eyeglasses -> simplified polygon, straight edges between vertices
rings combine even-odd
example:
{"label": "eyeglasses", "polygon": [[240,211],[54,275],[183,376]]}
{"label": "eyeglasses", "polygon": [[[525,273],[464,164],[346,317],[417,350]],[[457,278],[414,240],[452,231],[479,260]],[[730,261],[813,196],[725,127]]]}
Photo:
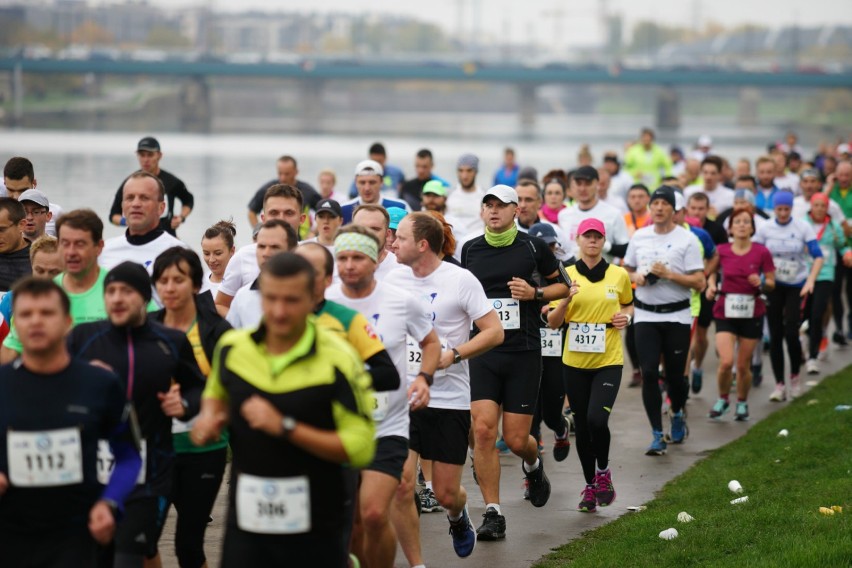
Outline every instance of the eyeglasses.
{"label": "eyeglasses", "polygon": [[25,208],[26,217],[31,217],[29,216],[36,217],[41,216],[47,214],[49,210],[47,209],[35,209]]}

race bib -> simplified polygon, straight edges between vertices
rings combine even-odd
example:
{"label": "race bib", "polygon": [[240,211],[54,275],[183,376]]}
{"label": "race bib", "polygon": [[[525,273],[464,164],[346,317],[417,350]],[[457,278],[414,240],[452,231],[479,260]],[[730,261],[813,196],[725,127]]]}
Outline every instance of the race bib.
{"label": "race bib", "polygon": [[541,348],[542,356],[547,357],[561,357],[563,344],[561,329],[553,330],[549,328],[540,328]]}
{"label": "race bib", "polygon": [[378,392],[374,393],[375,402],[372,416],[375,422],[380,422],[384,420],[387,415],[390,405],[390,391],[385,392]]}
{"label": "race bib", "polygon": [[789,260],[777,258],[772,258],[776,269],[776,280],[780,282],[789,284],[797,282],[800,272],[800,262],[793,260]]}
{"label": "race bib", "polygon": [[513,330],[520,329],[520,306],[519,301],[511,298],[504,298],[500,299],[493,299],[492,304],[498,316],[504,330]]}
{"label": "race bib", "polygon": [[305,476],[286,478],[264,478],[241,473],[238,478],[236,496],[237,522],[240,529],[257,534],[298,534],[310,532],[311,526],[309,478]]}
{"label": "race bib", "polygon": [[[98,440],[97,465],[97,474],[98,482],[103,485],[107,485],[115,467],[115,459],[111,451],[108,440]],[[136,484],[144,484],[146,479],[147,453],[147,447],[146,440],[140,440],[140,455],[142,464],[139,473],[137,477]]]}
{"label": "race bib", "polygon": [[577,352],[598,353],[605,353],[606,324],[596,324],[571,322],[569,325],[569,351]]}
{"label": "race bib", "polygon": [[756,300],[754,295],[744,294],[725,294],[724,312],[725,318],[729,319],[754,318]]}
{"label": "race bib", "polygon": [[[407,357],[406,361],[407,367],[406,371],[409,377],[414,377],[419,373],[422,360],[422,351],[418,342],[411,335],[406,335],[406,348]],[[449,350],[448,342],[445,337],[439,337],[442,352]],[[437,370],[434,374],[435,377],[446,375],[446,370]]]}
{"label": "race bib", "polygon": [[20,487],[46,487],[78,484],[83,482],[82,449],[79,428],[60,429],[34,432],[26,432],[8,431],[7,438],[9,480],[12,485]]}

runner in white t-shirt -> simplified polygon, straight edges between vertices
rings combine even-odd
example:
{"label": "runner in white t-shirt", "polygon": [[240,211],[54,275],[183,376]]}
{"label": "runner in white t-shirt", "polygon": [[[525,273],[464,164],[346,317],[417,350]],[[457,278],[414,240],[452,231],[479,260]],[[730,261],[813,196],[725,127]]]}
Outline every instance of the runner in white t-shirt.
{"label": "runner in white t-shirt", "polygon": [[446,213],[460,221],[458,228],[454,224],[453,231],[459,241],[461,237],[482,228],[480,216],[481,203],[485,193],[476,183],[476,177],[478,173],[479,163],[478,157],[472,154],[464,154],[458,158],[457,167],[458,184],[448,195],[446,203]]}
{"label": "runner in white t-shirt", "polygon": [[673,443],[682,443],[688,432],[683,412],[688,392],[687,379],[684,374],[690,343],[690,328],[692,321],[690,307],[691,289],[700,290],[705,286],[704,266],[699,241],[686,229],[675,224],[676,190],[668,186],[660,186],[651,197],[650,209],[654,225],[635,231],[624,258],[625,267],[636,285],[635,296],[635,327],[636,345],[643,378],[643,401],[652,429],[653,439],[646,455],[661,455],[666,452],[667,444],[663,437],[659,364],[662,355],[665,364],[667,389],[671,402],[671,432],[667,439]]}
{"label": "runner in white t-shirt", "polygon": [[723,164],[721,158],[712,155],[704,158],[701,165],[701,175],[704,183],[688,186],[684,191],[684,196],[688,198],[695,193],[702,192],[706,194],[710,203],[710,211],[707,213],[709,218],[715,220],[718,215],[722,212],[733,207],[734,199],[734,191],[726,187],[721,184],[721,172]]}
{"label": "runner in white t-shirt", "polygon": [[598,171],[590,166],[583,166],[575,171],[571,178],[571,185],[575,203],[559,212],[558,219],[559,226],[565,234],[567,240],[563,244],[569,249],[566,253],[568,257],[576,256],[577,250],[576,241],[577,231],[581,221],[587,218],[596,218],[604,223],[607,235],[607,240],[604,246],[604,256],[609,261],[616,257],[623,257],[626,250],[629,238],[622,213],[610,205],[601,201],[598,196]]}
{"label": "runner in white t-shirt", "polygon": [[[394,247],[398,259],[405,267],[392,273],[387,282],[422,295],[431,305],[433,325],[444,347],[427,409],[411,415],[409,459],[406,463],[403,484],[394,502],[395,526],[408,561],[413,567],[422,564],[419,536],[419,521],[416,509],[412,504],[416,464],[419,457],[433,461],[432,474],[434,493],[447,512],[455,551],[462,558],[472,553],[476,537],[466,509],[467,493],[461,485],[462,470],[467,457],[468,435],[470,428],[470,384],[468,360],[502,343],[504,333],[499,320],[479,281],[469,272],[441,259],[439,255],[443,245],[443,229],[440,223],[428,213],[419,212],[408,215],[400,222]],[[481,331],[470,340],[470,330],[472,322]]]}
{"label": "runner in white t-shirt", "polygon": [[416,411],[428,405],[429,391],[441,352],[438,336],[432,328],[431,313],[426,302],[403,289],[376,279],[375,274],[379,251],[379,242],[369,229],[354,224],[340,230],[335,240],[336,262],[341,280],[340,284],[331,286],[326,292],[327,298],[362,313],[379,336],[401,377],[406,376],[407,360],[406,336],[410,334],[420,345],[422,357],[418,372],[411,385],[401,381],[396,390],[377,393],[373,417],[377,425],[376,435],[377,445],[375,459],[362,473],[359,494],[359,507],[364,534],[362,541],[369,544],[355,553],[370,566],[387,566],[392,565],[396,547],[390,520],[391,501],[400,484],[404,466],[408,456],[409,410]]}

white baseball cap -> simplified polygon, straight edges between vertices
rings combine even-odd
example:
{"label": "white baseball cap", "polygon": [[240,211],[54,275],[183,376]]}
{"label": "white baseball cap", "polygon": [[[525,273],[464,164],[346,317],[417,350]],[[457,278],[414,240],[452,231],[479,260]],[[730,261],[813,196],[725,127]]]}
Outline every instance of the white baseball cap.
{"label": "white baseball cap", "polygon": [[686,208],[687,201],[683,194],[679,191],[675,191],[675,206],[674,210],[677,212]]}
{"label": "white baseball cap", "polygon": [[697,145],[699,147],[711,147],[712,145],[712,138],[708,135],[702,135],[698,138]]}
{"label": "white baseball cap", "polygon": [[508,203],[518,204],[518,196],[516,190],[506,185],[495,185],[487,192],[483,198],[483,203],[490,195],[497,198],[504,203],[510,204]]}
{"label": "white baseball cap", "polygon": [[374,160],[365,160],[358,163],[355,169],[355,176],[368,175],[378,175],[379,177],[383,177],[383,166]]}

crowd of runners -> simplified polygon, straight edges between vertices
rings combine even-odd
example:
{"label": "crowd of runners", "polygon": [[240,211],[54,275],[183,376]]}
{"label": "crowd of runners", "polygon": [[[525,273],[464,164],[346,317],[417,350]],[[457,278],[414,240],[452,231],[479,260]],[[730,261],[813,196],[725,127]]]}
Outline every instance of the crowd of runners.
{"label": "crowd of runners", "polygon": [[[551,493],[547,461],[569,458],[572,438],[585,481],[576,509],[589,513],[615,502],[608,424],[623,378],[642,393],[650,443],[634,449],[655,457],[688,440],[687,398],[704,387],[703,363],[709,348],[718,353],[717,402],[688,419],[748,421],[750,391],[771,375],[770,401],[782,402],[802,394],[802,374],[820,374],[820,361],[852,339],[852,166],[849,145],[825,146],[807,157],[792,132],[755,161],[718,156],[706,135],[689,151],[659,146],[649,128],[621,152],[606,152],[597,166],[586,147],[568,170],[520,167],[511,148],[493,178],[480,171],[477,155],[459,155],[455,182],[435,174],[430,150],[416,153],[414,178],[387,162],[386,148],[377,142],[346,177],[323,169],[316,188],[300,178],[295,157],[277,159],[277,176],[252,194],[247,213],[253,244],[235,248],[238,221],[212,219],[204,235],[188,235],[180,228],[193,212],[194,196],[178,177],[160,168],[161,144],[149,136],[137,143],[138,169],[121,182],[105,220],[126,230],[104,241],[104,220],[91,208],[60,207],[38,188],[35,166],[26,156],[7,159],[0,208],[0,564],[11,567],[156,567],[162,565],[158,543],[171,506],[176,511],[175,553],[181,568],[206,567],[205,530],[224,479],[228,495],[221,566],[392,566],[399,547],[412,568],[426,566],[419,516],[440,511],[447,515],[447,546],[464,559],[478,543],[524,534],[501,510],[500,454],[517,456],[525,481],[517,492],[534,507],[546,507]],[[475,512],[467,505],[469,492],[480,491],[485,509]],[[476,488],[462,486],[463,468],[471,467]]]}

